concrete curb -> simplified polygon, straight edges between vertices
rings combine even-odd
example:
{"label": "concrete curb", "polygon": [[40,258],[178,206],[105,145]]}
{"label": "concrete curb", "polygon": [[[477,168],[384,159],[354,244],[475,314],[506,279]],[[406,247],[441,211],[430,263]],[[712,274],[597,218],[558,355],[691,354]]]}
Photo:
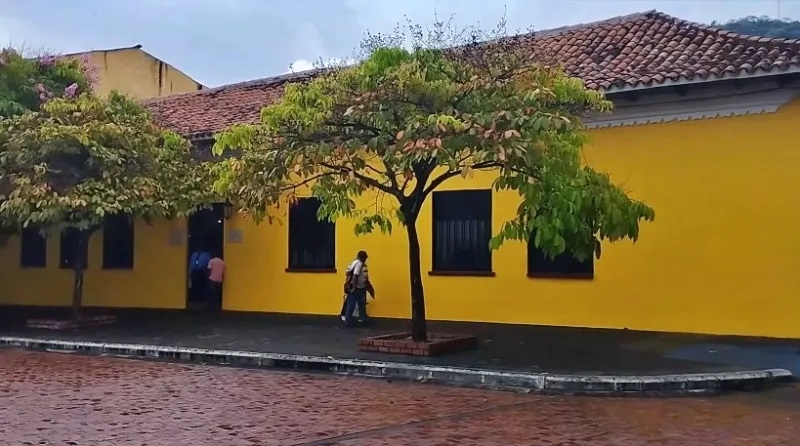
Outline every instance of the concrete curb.
{"label": "concrete curb", "polygon": [[68,352],[106,356],[232,366],[236,367],[326,372],[342,375],[436,383],[458,386],[500,390],[558,394],[614,395],[672,395],[715,394],[731,390],[756,390],[780,381],[792,380],[793,376],[789,370],[778,369],[700,374],[655,375],[651,376],[572,375],[539,373],[517,373],[489,370],[374,361],[315,356],[206,349],[186,347],[136,344],[106,343],[0,336],[0,347],[16,347],[39,351]]}

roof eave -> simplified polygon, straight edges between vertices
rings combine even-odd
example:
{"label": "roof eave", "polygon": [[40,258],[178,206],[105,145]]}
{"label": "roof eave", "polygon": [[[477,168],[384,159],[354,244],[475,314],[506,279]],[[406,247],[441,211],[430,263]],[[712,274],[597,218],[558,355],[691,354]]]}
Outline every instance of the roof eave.
{"label": "roof eave", "polygon": [[100,49],[93,49],[79,52],[69,53],[61,55],[63,57],[70,57],[77,56],[85,54],[94,53],[111,52],[131,50],[142,49],[142,44],[137,44],[132,46],[112,48]]}
{"label": "roof eave", "polygon": [[185,138],[192,142],[204,141],[213,139],[216,132],[208,131],[204,131],[200,132],[196,132],[187,134],[183,134]]}
{"label": "roof eave", "polygon": [[656,84],[644,84],[636,85],[612,86],[606,89],[600,88],[599,91],[610,94],[637,91],[650,90],[665,87],[670,87],[701,84],[729,80],[758,78],[800,73],[800,66],[794,65],[782,70],[765,70],[760,68],[750,73],[730,72],[715,76],[711,76],[704,78],[694,78],[690,79],[684,78],[673,80],[669,80]]}
{"label": "roof eave", "polygon": [[[704,78],[669,80],[658,84],[638,85],[634,86],[628,85],[620,87],[613,86],[607,89],[597,89],[605,94],[612,94],[639,91],[649,91],[661,88],[690,85],[697,85],[730,80],[763,78],[784,75],[800,73],[800,66],[796,65],[783,70],[767,70],[759,69],[750,73],[724,73],[718,76],[711,76]],[[212,140],[217,131],[201,131],[185,134],[183,136],[193,142]]]}

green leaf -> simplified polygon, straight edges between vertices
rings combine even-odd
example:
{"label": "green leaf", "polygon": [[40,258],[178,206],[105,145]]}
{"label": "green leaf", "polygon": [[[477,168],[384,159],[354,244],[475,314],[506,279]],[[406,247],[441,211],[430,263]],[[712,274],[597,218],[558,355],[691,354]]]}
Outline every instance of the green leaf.
{"label": "green leaf", "polygon": [[310,189],[322,201],[319,218],[353,220],[355,233],[390,232],[394,221],[413,225],[432,189],[460,176],[465,179],[490,171],[495,179],[491,188],[518,196],[518,210],[491,240],[490,249],[498,249],[507,240],[530,240],[550,257],[566,252],[578,258],[600,255],[602,241],[638,240],[640,223],[654,219],[653,209],[629,196],[605,174],[585,165],[582,149],[587,140],[581,117],[610,110],[612,103],[557,67],[538,66],[531,47],[507,44],[508,39],[492,38],[493,45],[477,46],[463,41],[463,51],[444,51],[443,36],[464,35],[437,29],[429,36],[417,28],[404,36],[415,43],[403,47],[400,40],[369,39],[363,44],[366,52],[358,64],[326,71],[300,82],[287,84],[283,96],[262,110],[259,124],[235,126],[215,136],[214,153],[219,155],[236,148],[238,156],[221,161],[213,175],[214,190],[231,198],[242,212],[258,221],[282,214],[288,201]]}

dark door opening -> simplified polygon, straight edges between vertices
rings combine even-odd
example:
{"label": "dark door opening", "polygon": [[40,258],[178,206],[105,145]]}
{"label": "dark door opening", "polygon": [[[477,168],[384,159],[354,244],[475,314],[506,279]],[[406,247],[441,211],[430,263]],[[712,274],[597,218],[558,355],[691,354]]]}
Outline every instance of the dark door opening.
{"label": "dark door opening", "polygon": [[220,203],[216,203],[209,209],[203,209],[190,216],[188,220],[187,237],[187,259],[188,271],[186,297],[186,309],[221,309],[222,296],[218,296],[219,302],[215,305],[207,282],[208,272],[203,268],[193,268],[193,253],[205,251],[211,258],[218,256],[224,259],[224,206]]}

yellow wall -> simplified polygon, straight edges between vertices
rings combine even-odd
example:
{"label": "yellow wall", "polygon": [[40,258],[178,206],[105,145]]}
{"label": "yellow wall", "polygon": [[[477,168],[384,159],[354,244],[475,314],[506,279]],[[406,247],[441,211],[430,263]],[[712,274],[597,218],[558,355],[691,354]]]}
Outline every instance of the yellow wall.
{"label": "yellow wall", "polygon": [[97,51],[89,53],[92,61],[98,70],[99,80],[98,93],[105,95],[114,90],[118,90],[138,99],[144,99],[197,91],[199,84],[188,76],[170,65],[137,48]]}
{"label": "yellow wall", "polygon": [[[646,201],[656,209],[657,222],[644,225],[639,243],[624,242],[604,247],[602,258],[595,263],[595,280],[527,279],[526,248],[522,243],[509,243],[493,254],[494,277],[427,277],[431,264],[431,205],[429,200],[419,219],[428,318],[433,319],[637,329],[800,338],[800,208],[794,206],[800,186],[800,159],[795,128],[800,119],[800,99],[774,114],[606,129],[591,132],[592,144],[584,151],[590,164],[607,171],[635,197]],[[231,221],[244,232],[243,244],[226,244],[226,260],[230,268],[225,287],[225,308],[232,310],[335,314],[340,306],[341,271],[359,248],[370,252],[370,274],[379,292],[378,298],[370,307],[371,315],[407,318],[410,314],[406,239],[400,227],[392,238],[376,234],[355,238],[352,223],[337,223],[337,274],[285,273],[288,253],[286,225],[256,226],[246,220]],[[516,197],[510,193],[498,193],[493,200],[493,227],[494,231],[516,211]],[[453,179],[440,190],[490,187],[490,173],[469,180]]]}
{"label": "yellow wall", "polygon": [[[430,199],[419,218],[428,317],[434,319],[637,329],[800,338],[800,231],[800,209],[795,206],[800,185],[800,153],[797,149],[796,126],[800,119],[800,99],[772,114],[608,129],[591,132],[593,142],[585,151],[588,162],[608,172],[635,197],[646,201],[656,209],[657,222],[643,226],[639,243],[624,242],[604,247],[602,258],[595,263],[595,280],[535,279],[526,278],[526,248],[520,243],[509,243],[493,254],[494,277],[428,277],[431,261],[431,208]],[[342,270],[360,248],[370,252],[370,272],[379,297],[369,308],[373,316],[408,318],[410,313],[406,238],[399,225],[392,237],[376,234],[355,238],[352,223],[341,221],[337,224],[337,274],[287,273],[287,224],[256,225],[237,216],[226,224],[243,232],[242,241],[225,245],[227,269],[224,304],[227,310],[299,313],[337,314],[341,304]],[[95,238],[90,268],[86,278],[87,304],[176,308],[184,306],[185,246],[169,246],[169,230],[179,222],[137,226],[135,271],[100,271],[99,237]],[[10,242],[0,259],[0,303],[33,304],[67,304],[69,300],[69,273],[55,270],[57,254],[52,241],[49,271],[20,271],[17,267],[19,252],[16,241]],[[493,199],[494,230],[513,214],[517,202],[513,194],[499,193]],[[489,173],[470,180],[453,179],[441,189],[487,188],[492,180]]]}
{"label": "yellow wall", "polygon": [[[88,306],[107,306],[157,308],[185,308],[186,246],[169,246],[171,231],[185,231],[185,221],[158,222],[151,226],[138,222],[135,228],[135,271],[115,270],[102,270],[102,233],[95,234],[90,245],[89,267],[86,273],[84,302]],[[97,91],[102,95],[114,90],[118,90],[140,99],[196,91],[199,84],[180,71],[137,48],[89,52],[100,76]],[[72,271],[58,269],[59,251],[59,237],[55,236],[48,241],[47,269],[19,269],[19,239],[13,238],[0,250],[0,304],[43,305],[70,305],[71,299]]]}
{"label": "yellow wall", "polygon": [[[143,222],[136,222],[134,229],[134,270],[102,270],[102,232],[98,231],[90,240],[88,266],[85,277],[84,300],[85,306],[155,308],[185,308],[187,265],[186,244],[172,245],[171,238],[176,233],[184,233],[186,225],[182,219],[170,222],[162,221],[149,225]],[[48,236],[47,268],[19,268],[20,249],[19,238],[11,238],[3,248],[0,257],[0,304],[43,306],[66,306],[71,304],[73,276],[72,270],[59,268],[60,236]]]}

